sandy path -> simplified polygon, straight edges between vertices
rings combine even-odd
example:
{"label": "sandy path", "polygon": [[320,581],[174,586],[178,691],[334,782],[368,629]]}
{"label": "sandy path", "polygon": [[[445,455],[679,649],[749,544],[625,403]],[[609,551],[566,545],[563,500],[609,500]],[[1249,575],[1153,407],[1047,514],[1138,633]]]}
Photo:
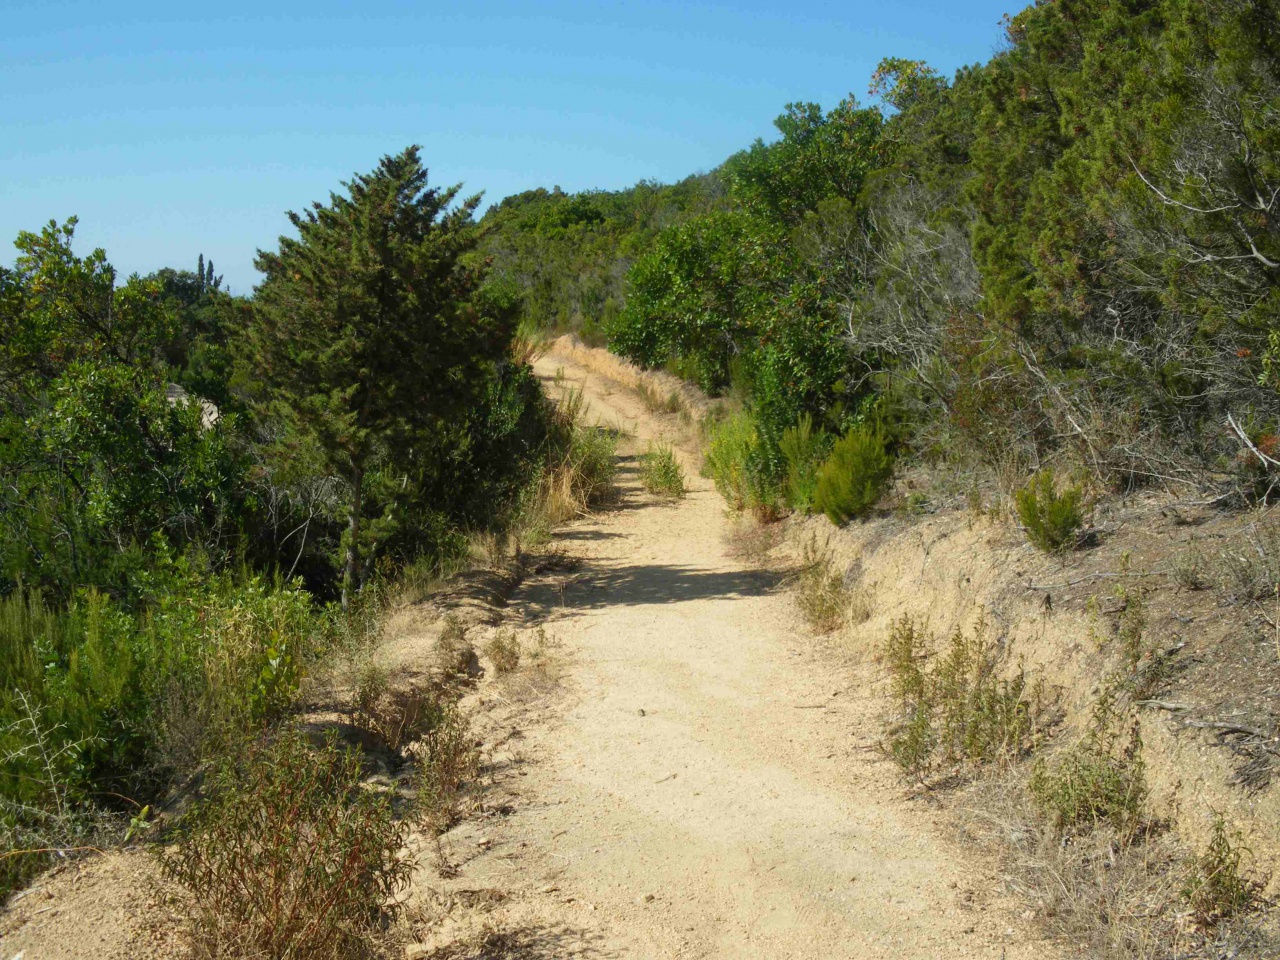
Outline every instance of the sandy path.
{"label": "sandy path", "polygon": [[993,893],[994,879],[943,841],[934,810],[906,800],[894,770],[875,753],[879,706],[859,691],[865,673],[834,670],[818,653],[774,575],[750,569],[726,555],[724,504],[707,482],[691,474],[692,492],[677,504],[658,503],[638,489],[632,457],[664,429],[634,395],[553,354],[538,363],[538,374],[584,388],[592,418],[621,427],[637,439],[622,443],[624,497],[617,507],[561,532],[558,540],[583,563],[575,572],[528,582],[512,599],[512,613],[562,639],[568,660],[568,687],[554,718],[528,724],[519,751],[535,760],[518,780],[516,813],[497,823],[464,825],[446,839],[464,863],[455,887],[493,886],[513,894],[498,911],[503,929],[523,931],[511,956],[607,956],[649,958],[763,958],[1046,957],[1053,951],[1010,919]]}

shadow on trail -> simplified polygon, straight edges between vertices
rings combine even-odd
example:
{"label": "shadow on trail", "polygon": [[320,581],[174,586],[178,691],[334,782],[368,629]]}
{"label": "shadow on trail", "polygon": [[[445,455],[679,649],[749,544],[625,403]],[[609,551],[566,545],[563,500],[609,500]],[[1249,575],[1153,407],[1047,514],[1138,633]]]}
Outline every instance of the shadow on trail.
{"label": "shadow on trail", "polygon": [[561,925],[551,926],[526,926],[502,930],[488,929],[476,938],[427,955],[433,957],[466,960],[559,960],[571,957],[591,958],[617,957],[614,951],[605,951],[598,936]]}
{"label": "shadow on trail", "polygon": [[763,596],[777,588],[784,576],[768,571],[710,571],[682,565],[636,564],[609,568],[584,567],[570,575],[553,577],[533,585],[518,602],[526,616],[543,617],[553,614],[566,615],[614,606],[660,605],[718,598]]}
{"label": "shadow on trail", "polygon": [[566,529],[557,531],[553,535],[553,540],[592,540],[625,539],[628,534],[594,529]]}

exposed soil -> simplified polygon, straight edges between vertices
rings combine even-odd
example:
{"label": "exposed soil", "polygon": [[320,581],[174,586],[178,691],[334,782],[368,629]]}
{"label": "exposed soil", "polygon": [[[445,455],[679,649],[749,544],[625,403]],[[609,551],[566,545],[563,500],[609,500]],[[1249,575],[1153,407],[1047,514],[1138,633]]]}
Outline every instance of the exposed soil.
{"label": "exposed soil", "polygon": [[[488,677],[468,700],[485,735],[493,781],[477,813],[440,839],[415,838],[420,863],[409,896],[410,958],[589,957],[662,958],[1043,958],[1057,955],[1002,895],[993,869],[953,843],[944,813],[904,790],[898,773],[879,751],[881,713],[870,663],[838,669],[804,627],[778,576],[737,559],[724,540],[731,527],[721,499],[685,460],[691,492],[680,502],[659,502],[641,490],[634,460],[653,438],[680,440],[676,417],[651,415],[635,393],[580,366],[561,352],[537,364],[549,390],[583,387],[591,418],[624,431],[619,499],[601,512],[557,532],[553,560],[539,564],[507,602],[504,620],[528,639],[541,625],[553,643],[555,667],[498,681]],[[45,876],[0,918],[0,960],[175,956],[170,927],[146,893],[150,857],[138,851],[93,858]],[[396,642],[396,662],[409,663],[417,641],[425,657],[433,635],[426,629]]]}
{"label": "exposed soil", "polygon": [[570,561],[521,585],[510,602],[510,617],[527,626],[540,624],[561,643],[566,672],[560,692],[534,709],[511,707],[519,733],[495,752],[504,817],[467,822],[444,837],[443,850],[459,874],[446,882],[427,862],[417,879],[422,945],[410,954],[428,957],[696,957],[701,958],[1048,957],[1054,950],[1010,916],[997,894],[995,877],[951,845],[936,809],[907,799],[897,772],[878,752],[880,706],[854,674],[834,670],[803,627],[777,576],[731,558],[723,501],[690,469],[690,494],[679,502],[659,502],[641,491],[634,464],[651,439],[679,439],[676,417],[654,417],[633,393],[555,353],[537,365],[549,388],[582,387],[593,419],[625,431],[618,503],[556,535]]}

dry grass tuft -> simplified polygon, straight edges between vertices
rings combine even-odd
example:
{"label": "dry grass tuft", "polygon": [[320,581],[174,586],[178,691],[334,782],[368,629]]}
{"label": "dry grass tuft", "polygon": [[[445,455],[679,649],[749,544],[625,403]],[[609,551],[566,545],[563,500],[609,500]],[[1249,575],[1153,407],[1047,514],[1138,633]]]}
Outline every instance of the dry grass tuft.
{"label": "dry grass tuft", "polygon": [[1201,958],[1233,957],[1242,960],[1262,960],[1280,955],[1280,934],[1273,912],[1247,911],[1218,917],[1214,925],[1201,924],[1189,903],[1187,877],[1195,874],[1196,864],[1168,833],[1151,827],[1136,835],[1104,824],[1085,832],[1066,835],[1045,821],[1022,781],[1023,771],[1012,770],[1000,778],[985,778],[969,793],[965,808],[966,832],[975,840],[999,854],[1004,884],[1028,904],[1047,933],[1081,954],[1103,960],[1167,960],[1172,957]]}
{"label": "dry grass tuft", "polygon": [[740,516],[725,537],[728,555],[761,568],[771,566],[773,551],[783,542],[783,529],[775,524],[757,524],[750,517]]}
{"label": "dry grass tuft", "polygon": [[411,754],[417,765],[415,784],[418,790],[417,809],[421,820],[438,835],[444,832],[460,819],[468,787],[478,779],[481,767],[481,756],[470,722],[455,704],[447,702],[438,705],[429,727],[412,747]]}
{"label": "dry grass tuft", "polygon": [[501,675],[509,673],[517,669],[521,660],[522,651],[520,642],[514,630],[510,628],[505,628],[494,632],[483,648],[485,654],[493,665],[495,672]]}
{"label": "dry grass tuft", "polygon": [[436,707],[432,693],[412,688],[391,689],[386,671],[371,663],[363,670],[356,686],[348,712],[351,724],[390,751],[398,755],[431,724]]}
{"label": "dry grass tuft", "polygon": [[685,410],[685,404],[679,393],[673,389],[665,393],[657,387],[650,383],[641,380],[637,387],[637,391],[649,412],[657,414],[678,414]]}
{"label": "dry grass tuft", "polygon": [[854,598],[852,591],[845,584],[843,575],[836,569],[833,557],[828,546],[821,545],[812,537],[802,545],[802,567],[796,578],[796,602],[806,622],[817,632],[829,633],[845,625],[849,620]]}
{"label": "dry grass tuft", "polygon": [[642,484],[647,491],[656,496],[679,500],[685,495],[686,485],[683,471],[670,444],[651,444],[649,450],[640,457],[640,469]]}
{"label": "dry grass tuft", "polygon": [[446,683],[468,683],[480,675],[480,668],[476,652],[468,637],[467,627],[455,613],[451,612],[445,615],[441,631],[436,641],[436,651],[439,658],[442,680]]}

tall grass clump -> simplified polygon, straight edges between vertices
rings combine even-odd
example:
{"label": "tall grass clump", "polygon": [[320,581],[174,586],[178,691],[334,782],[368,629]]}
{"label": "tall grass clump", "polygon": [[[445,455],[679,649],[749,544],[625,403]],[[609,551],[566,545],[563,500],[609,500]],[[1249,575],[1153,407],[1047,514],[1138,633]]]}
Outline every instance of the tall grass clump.
{"label": "tall grass clump", "polygon": [[863,515],[880,499],[892,478],[894,461],[882,429],[876,426],[860,425],[854,427],[834,443],[831,453],[818,470],[813,506],[839,527]]}
{"label": "tall grass clump", "polygon": [[270,957],[285,960],[373,957],[388,912],[395,909],[395,894],[407,885],[412,864],[404,849],[409,825],[394,815],[389,796],[364,788],[359,755],[339,747],[333,739],[314,749],[300,733],[285,730],[272,742],[258,743],[238,759],[221,762],[211,774],[205,795],[182,820],[181,841],[163,860],[163,873],[183,889],[193,956],[200,958]]}
{"label": "tall grass clump", "polygon": [[787,470],[784,498],[788,507],[802,513],[808,513],[813,507],[817,497],[819,467],[827,456],[831,445],[829,435],[821,429],[815,430],[811,414],[804,413],[796,425],[784,430],[779,445]]}
{"label": "tall grass clump", "polygon": [[675,499],[683,497],[685,493],[685,484],[683,471],[671,445],[659,443],[651,445],[649,450],[640,457],[640,470],[643,486],[648,492],[657,496]]}
{"label": "tall grass clump", "polygon": [[664,395],[658,387],[648,383],[641,383],[638,390],[644,404],[650,412],[662,414],[676,414],[684,410],[684,402],[677,390],[671,390]]}
{"label": "tall grass clump", "polygon": [[753,415],[747,411],[740,411],[709,427],[704,455],[703,475],[713,480],[717,490],[734,511],[750,510],[762,523],[776,520],[779,514],[778,505],[781,498],[781,454],[776,451],[776,443],[771,445]]}
{"label": "tall grass clump", "polygon": [[855,594],[846,584],[843,574],[838,570],[828,547],[819,545],[814,537],[802,546],[802,567],[797,577],[795,597],[801,613],[810,627],[823,634],[836,630],[855,617]]}
{"label": "tall grass clump", "polygon": [[1052,553],[1063,551],[1076,543],[1078,531],[1084,522],[1083,505],[1084,492],[1080,486],[1069,485],[1059,489],[1052,470],[1047,468],[1036,473],[1024,487],[1015,493],[1016,511],[1031,543],[1042,551]]}
{"label": "tall grass clump", "polygon": [[415,783],[418,790],[417,812],[423,823],[437,834],[442,833],[457,822],[462,812],[468,786],[478,779],[481,768],[481,755],[477,739],[468,718],[452,700],[443,700],[432,717],[432,721],[413,746],[411,754],[417,765]]}
{"label": "tall grass clump", "polygon": [[545,469],[530,502],[526,504],[527,525],[554,525],[582,515],[592,506],[608,499],[613,493],[617,467],[615,434],[602,428],[587,425],[583,411],[584,397],[581,390],[570,390],[560,402],[554,405],[548,417],[548,446]]}
{"label": "tall grass clump", "polygon": [[704,475],[713,480],[717,490],[732,509],[740,511],[747,507],[752,497],[747,468],[748,460],[757,442],[757,434],[754,422],[746,412],[738,412],[709,427],[703,467]]}

